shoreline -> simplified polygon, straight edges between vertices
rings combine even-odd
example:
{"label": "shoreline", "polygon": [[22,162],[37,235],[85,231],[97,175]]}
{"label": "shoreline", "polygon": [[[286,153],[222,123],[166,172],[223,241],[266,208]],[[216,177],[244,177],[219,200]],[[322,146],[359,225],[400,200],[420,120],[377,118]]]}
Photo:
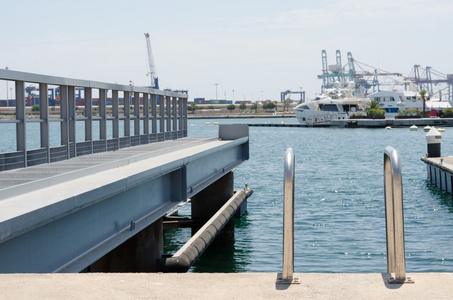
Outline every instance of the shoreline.
{"label": "shoreline", "polygon": [[189,119],[244,119],[265,118],[271,118],[269,119],[276,118],[296,118],[294,114],[268,115],[270,114],[260,115],[253,114],[251,115],[237,115],[233,114],[231,115],[187,115],[188,120]]}

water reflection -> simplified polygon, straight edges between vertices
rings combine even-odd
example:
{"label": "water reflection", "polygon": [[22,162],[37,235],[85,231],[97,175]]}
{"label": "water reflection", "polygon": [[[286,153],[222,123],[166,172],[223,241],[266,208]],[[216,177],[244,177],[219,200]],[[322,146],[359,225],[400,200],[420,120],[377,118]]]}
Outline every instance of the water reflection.
{"label": "water reflection", "polygon": [[451,213],[453,213],[453,197],[449,193],[445,192],[438,187],[427,180],[426,181],[426,187],[429,191],[433,198],[438,199],[440,205],[444,206],[449,209],[447,210]]}
{"label": "water reflection", "polygon": [[240,219],[235,219],[235,237],[240,236],[240,242],[237,242],[236,239],[232,241],[216,240],[208,247],[199,259],[192,267],[189,272],[199,273],[204,272],[221,272],[225,273],[246,272],[251,262],[251,251],[247,249],[252,249],[250,236],[250,232],[247,228],[250,224],[246,215]]}

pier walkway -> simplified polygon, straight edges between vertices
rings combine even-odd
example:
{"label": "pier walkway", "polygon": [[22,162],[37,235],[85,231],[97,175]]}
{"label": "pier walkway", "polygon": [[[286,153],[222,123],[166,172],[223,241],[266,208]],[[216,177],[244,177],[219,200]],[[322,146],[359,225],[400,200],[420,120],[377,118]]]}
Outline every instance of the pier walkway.
{"label": "pier walkway", "polygon": [[451,299],[453,292],[453,273],[413,273],[408,275],[415,280],[415,284],[388,284],[386,279],[390,276],[385,273],[346,274],[298,273],[294,275],[300,279],[301,284],[291,285],[275,284],[277,273],[194,273],[186,274],[138,273],[106,274],[92,273],[90,274],[8,274],[0,275],[0,288],[5,299],[150,299],[195,299],[199,300],[224,299],[378,299]]}
{"label": "pier walkway", "polygon": [[[193,226],[202,226],[234,193],[234,169],[249,158],[248,126],[244,125],[220,125],[218,137],[202,138],[187,138],[187,94],[146,88],[49,76],[0,69],[0,80],[10,81],[15,90],[15,99],[11,100],[14,113],[0,120],[1,133],[10,133],[3,141],[0,157],[0,273],[40,273],[89,271],[94,272],[150,272],[158,270],[163,256],[163,218],[181,203],[191,199]],[[236,211],[228,206],[233,213],[210,233],[213,240],[224,229],[231,230],[232,218]],[[39,115],[32,115],[30,98],[39,109]],[[26,92],[33,90],[39,94],[26,96]],[[240,212],[246,208],[241,197]]]}

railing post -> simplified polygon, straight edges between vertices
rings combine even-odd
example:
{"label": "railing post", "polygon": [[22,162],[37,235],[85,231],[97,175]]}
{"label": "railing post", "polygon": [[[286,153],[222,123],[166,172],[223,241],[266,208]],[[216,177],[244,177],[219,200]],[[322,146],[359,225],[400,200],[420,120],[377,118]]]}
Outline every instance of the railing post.
{"label": "railing post", "polygon": [[116,150],[121,148],[120,147],[120,143],[119,126],[119,121],[120,117],[119,112],[119,101],[118,90],[112,90],[112,104],[113,130],[113,137],[116,141]]}
{"label": "railing post", "polygon": [[295,166],[295,157],[293,148],[288,148],[285,153],[284,160],[284,200],[283,223],[283,273],[278,274],[277,283],[292,284],[296,284],[300,283],[299,279],[293,277],[294,267],[294,188]]}
{"label": "railing post", "polygon": [[384,152],[384,178],[385,200],[386,228],[387,252],[387,272],[396,274],[389,281],[389,283],[401,284],[404,283],[411,283],[415,282],[408,277],[406,279],[405,262],[404,227],[402,178],[400,161],[398,152],[393,147],[387,146]]}
{"label": "railing post", "polygon": [[15,83],[16,115],[16,119],[19,123],[16,123],[16,143],[17,151],[22,151],[24,154],[24,163],[23,167],[27,167],[27,154],[26,131],[26,114],[25,95],[24,90],[25,88],[24,81],[16,81]]}
{"label": "railing post", "polygon": [[40,123],[40,128],[41,148],[47,148],[47,157],[46,159],[47,163],[50,163],[50,151],[49,118],[49,111],[48,88],[48,83],[39,83],[40,103],[40,119],[45,120]]}

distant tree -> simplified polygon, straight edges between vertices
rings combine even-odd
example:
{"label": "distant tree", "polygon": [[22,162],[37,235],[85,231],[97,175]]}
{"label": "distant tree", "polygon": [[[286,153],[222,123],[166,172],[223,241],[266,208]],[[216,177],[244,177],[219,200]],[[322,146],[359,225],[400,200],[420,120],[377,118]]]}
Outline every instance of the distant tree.
{"label": "distant tree", "polygon": [[419,93],[422,99],[423,103],[422,114],[422,118],[425,117],[426,113],[425,115],[426,104],[426,100],[430,100],[430,97],[425,97],[427,93],[426,89],[419,92]]}
{"label": "distant tree", "polygon": [[212,110],[216,108],[212,105],[210,105],[209,104],[208,109],[211,109]]}
{"label": "distant tree", "polygon": [[229,104],[228,106],[227,104],[227,109],[230,111],[232,111],[236,109],[236,106],[233,104]]}
{"label": "distant tree", "polygon": [[189,111],[192,111],[192,114],[195,114],[195,110],[198,108],[196,103],[194,102],[192,102],[188,108]]}
{"label": "distant tree", "polygon": [[272,102],[270,102],[262,104],[262,108],[266,110],[271,110],[275,109],[276,105],[276,104]]}
{"label": "distant tree", "polygon": [[255,111],[255,113],[257,113],[258,107],[258,103],[254,102],[256,103],[254,103],[251,105],[251,109]]}
{"label": "distant tree", "polygon": [[245,102],[241,102],[240,106],[239,107],[243,112],[247,107],[246,103]]}
{"label": "distant tree", "polygon": [[290,105],[291,101],[290,99],[286,99],[286,101],[285,99],[283,103],[284,105],[284,111],[287,111]]}
{"label": "distant tree", "polygon": [[34,104],[32,107],[32,112],[39,112],[40,110],[40,106],[38,104]]}
{"label": "distant tree", "polygon": [[368,108],[366,110],[368,116],[373,117],[381,117],[385,115],[385,110],[381,107],[379,102],[377,101],[371,101]]}

